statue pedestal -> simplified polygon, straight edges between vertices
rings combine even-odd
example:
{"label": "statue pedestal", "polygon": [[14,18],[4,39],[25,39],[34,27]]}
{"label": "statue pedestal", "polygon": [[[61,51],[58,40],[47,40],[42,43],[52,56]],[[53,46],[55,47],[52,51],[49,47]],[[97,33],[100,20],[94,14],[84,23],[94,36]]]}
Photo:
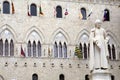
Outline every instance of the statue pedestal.
{"label": "statue pedestal", "polygon": [[90,80],[111,80],[111,73],[107,70],[94,70],[90,75]]}

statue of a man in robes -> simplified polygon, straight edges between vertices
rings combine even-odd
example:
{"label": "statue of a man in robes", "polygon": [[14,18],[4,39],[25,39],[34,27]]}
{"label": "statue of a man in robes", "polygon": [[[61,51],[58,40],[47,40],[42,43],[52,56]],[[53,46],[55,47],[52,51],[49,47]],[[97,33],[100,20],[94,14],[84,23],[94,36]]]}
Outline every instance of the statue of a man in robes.
{"label": "statue of a man in robes", "polygon": [[104,29],[102,28],[101,27],[101,21],[100,20],[96,20],[95,23],[95,28],[91,29],[90,38],[90,59],[89,63],[90,65],[90,69],[91,71],[100,69],[104,70],[108,69],[108,65],[109,67],[108,62],[109,55],[107,46],[108,40],[107,36],[106,38],[106,33]]}

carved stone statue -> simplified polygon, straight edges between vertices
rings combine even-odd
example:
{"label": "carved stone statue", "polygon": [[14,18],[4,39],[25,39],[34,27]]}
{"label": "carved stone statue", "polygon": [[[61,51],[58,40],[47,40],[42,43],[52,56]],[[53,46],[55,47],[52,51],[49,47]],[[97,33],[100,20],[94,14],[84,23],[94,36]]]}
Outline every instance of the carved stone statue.
{"label": "carved stone statue", "polygon": [[101,21],[100,20],[96,20],[95,24],[95,28],[91,29],[90,38],[90,59],[89,63],[90,65],[90,69],[91,71],[100,69],[104,70],[108,69],[108,59],[109,57],[107,45],[108,41],[108,39],[107,39],[105,30],[102,28],[101,27]]}

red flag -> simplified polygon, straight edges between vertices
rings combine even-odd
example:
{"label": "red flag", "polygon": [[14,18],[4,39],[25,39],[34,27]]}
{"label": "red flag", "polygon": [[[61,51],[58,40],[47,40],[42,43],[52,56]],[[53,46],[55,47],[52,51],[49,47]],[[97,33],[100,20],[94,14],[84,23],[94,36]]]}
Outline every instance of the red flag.
{"label": "red flag", "polygon": [[68,15],[68,13],[67,8],[64,14],[64,15]]}
{"label": "red flag", "polygon": [[22,46],[21,47],[21,55],[25,57],[25,53],[24,52]]}
{"label": "red flag", "polygon": [[44,15],[42,11],[41,4],[39,8],[39,13],[40,15]]}
{"label": "red flag", "polygon": [[15,12],[14,6],[13,1],[11,5],[12,5],[12,14],[16,13]]}
{"label": "red flag", "polygon": [[28,7],[28,16],[31,16],[29,12],[29,4]]}

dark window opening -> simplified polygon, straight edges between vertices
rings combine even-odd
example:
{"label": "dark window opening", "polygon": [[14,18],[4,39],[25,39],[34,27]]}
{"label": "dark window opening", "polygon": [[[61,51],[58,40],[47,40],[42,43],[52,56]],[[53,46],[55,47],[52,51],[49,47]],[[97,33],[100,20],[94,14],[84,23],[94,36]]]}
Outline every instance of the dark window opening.
{"label": "dark window opening", "polygon": [[116,46],[112,45],[112,52],[113,60],[117,59],[116,58],[115,47]]}
{"label": "dark window opening", "polygon": [[57,18],[62,18],[62,10],[61,6],[57,6],[56,9],[57,14],[56,15]]}
{"label": "dark window opening", "polygon": [[110,10],[106,9],[104,11],[104,21],[110,21],[110,16],[109,11]]}
{"label": "dark window opening", "polygon": [[62,73],[59,77],[59,80],[65,80],[64,77],[64,75]]}
{"label": "dark window opening", "polygon": [[32,76],[32,80],[38,80],[38,75],[37,74],[33,74]]}
{"label": "dark window opening", "polygon": [[35,4],[31,4],[30,8],[31,16],[37,16],[37,8]]}
{"label": "dark window opening", "polygon": [[10,14],[10,5],[8,1],[4,1],[3,4],[3,13],[6,14]]}
{"label": "dark window opening", "polygon": [[87,59],[87,47],[85,43],[84,44],[84,59]]}
{"label": "dark window opening", "polygon": [[108,47],[109,57],[111,60],[111,48],[109,44],[108,43]]}
{"label": "dark window opening", "polygon": [[86,20],[86,9],[85,8],[81,8],[82,19],[85,20]]}

